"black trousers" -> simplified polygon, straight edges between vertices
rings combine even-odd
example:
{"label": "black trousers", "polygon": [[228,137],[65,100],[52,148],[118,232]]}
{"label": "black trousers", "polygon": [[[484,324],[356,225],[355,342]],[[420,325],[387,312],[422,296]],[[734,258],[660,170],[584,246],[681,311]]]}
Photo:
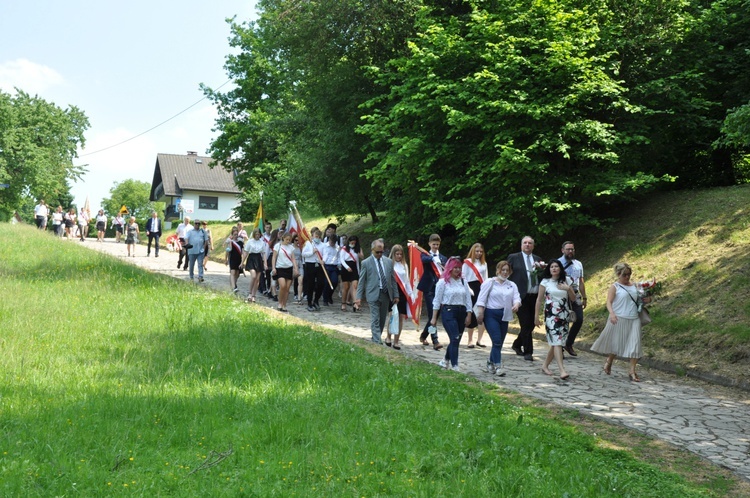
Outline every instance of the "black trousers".
{"label": "black trousers", "polygon": [[535,308],[538,295],[536,293],[532,294],[528,294],[522,299],[522,303],[517,313],[519,321],[520,329],[519,335],[513,343],[512,348],[520,348],[524,355],[533,354],[533,341],[532,334],[535,327],[534,323],[535,313]]}
{"label": "black trousers", "polygon": [[[434,287],[427,292],[423,293],[423,299],[422,304],[426,307],[427,315],[427,322],[420,336],[420,342],[425,340],[429,334],[431,338],[433,344],[439,344],[438,333],[430,334],[428,330],[433,313],[433,306],[432,306],[435,295],[435,289]],[[440,311],[438,311],[438,316],[440,316]]]}
{"label": "black trousers", "polygon": [[322,267],[316,263],[304,263],[304,272],[303,285],[304,291],[307,296],[308,306],[311,306],[318,303],[323,291],[325,280]]}
{"label": "black trousers", "polygon": [[580,330],[582,326],[584,313],[582,305],[578,304],[577,303],[572,303],[571,308],[576,312],[577,316],[577,321],[571,324],[571,325],[566,343],[566,347],[572,347],[575,341],[576,337]]}

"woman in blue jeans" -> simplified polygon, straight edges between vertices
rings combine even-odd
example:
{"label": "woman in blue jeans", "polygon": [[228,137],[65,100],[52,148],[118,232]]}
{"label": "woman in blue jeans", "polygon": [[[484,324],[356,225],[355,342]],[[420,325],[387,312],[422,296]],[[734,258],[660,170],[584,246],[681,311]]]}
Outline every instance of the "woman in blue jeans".
{"label": "woman in blue jeans", "polygon": [[507,261],[500,261],[496,267],[496,277],[487,280],[482,284],[476,304],[477,310],[477,321],[480,325],[484,322],[487,333],[491,336],[492,346],[489,359],[487,363],[487,369],[489,373],[499,376],[505,376],[505,372],[501,365],[501,351],[508,328],[508,323],[513,317],[513,312],[517,312],[521,304],[521,298],[516,284],[508,279],[513,270]]}
{"label": "woman in blue jeans", "polygon": [[440,366],[459,372],[458,361],[459,344],[465,328],[471,321],[471,292],[467,283],[462,277],[462,263],[460,257],[453,257],[448,259],[444,271],[436,285],[431,325],[436,327],[438,312],[441,314],[443,326],[450,339],[450,344],[446,350],[445,359],[439,362]]}

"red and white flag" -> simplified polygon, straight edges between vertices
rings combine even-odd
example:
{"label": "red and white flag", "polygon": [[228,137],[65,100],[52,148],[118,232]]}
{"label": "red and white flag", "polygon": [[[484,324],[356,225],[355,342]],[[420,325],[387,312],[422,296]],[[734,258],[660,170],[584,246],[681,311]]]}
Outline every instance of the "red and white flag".
{"label": "red and white flag", "polygon": [[421,252],[417,244],[413,242],[408,242],[408,250],[410,267],[409,275],[413,297],[407,294],[407,298],[412,320],[419,330],[423,296],[422,292],[417,290],[417,287],[424,271],[421,259]]}
{"label": "red and white flag", "polygon": [[287,232],[288,232],[294,235],[294,234],[298,234],[299,236],[299,228],[295,217],[293,214],[292,210],[290,208],[289,213],[289,217],[287,223]]}

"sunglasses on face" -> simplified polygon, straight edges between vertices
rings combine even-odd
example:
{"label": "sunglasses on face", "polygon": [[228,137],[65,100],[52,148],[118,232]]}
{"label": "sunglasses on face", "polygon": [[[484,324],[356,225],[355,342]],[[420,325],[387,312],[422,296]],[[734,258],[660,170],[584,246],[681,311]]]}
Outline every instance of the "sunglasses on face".
{"label": "sunglasses on face", "polygon": [[381,251],[373,251],[373,254],[383,254],[384,251],[380,250]]}

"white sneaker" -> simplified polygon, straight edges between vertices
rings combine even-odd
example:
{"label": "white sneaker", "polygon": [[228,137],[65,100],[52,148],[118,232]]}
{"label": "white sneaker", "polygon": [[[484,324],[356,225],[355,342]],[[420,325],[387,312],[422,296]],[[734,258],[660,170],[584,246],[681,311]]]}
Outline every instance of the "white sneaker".
{"label": "white sneaker", "polygon": [[489,374],[494,375],[496,372],[496,367],[491,363],[487,363],[486,368]]}
{"label": "white sneaker", "polygon": [[495,375],[499,377],[504,377],[506,374],[505,370],[501,367],[497,367],[495,371]]}
{"label": "white sneaker", "polygon": [[451,368],[451,369],[456,372],[459,372],[460,374],[461,371],[459,367],[459,365],[456,365]]}
{"label": "white sneaker", "polygon": [[443,368],[446,369],[449,367],[444,359],[438,362],[438,365]]}

